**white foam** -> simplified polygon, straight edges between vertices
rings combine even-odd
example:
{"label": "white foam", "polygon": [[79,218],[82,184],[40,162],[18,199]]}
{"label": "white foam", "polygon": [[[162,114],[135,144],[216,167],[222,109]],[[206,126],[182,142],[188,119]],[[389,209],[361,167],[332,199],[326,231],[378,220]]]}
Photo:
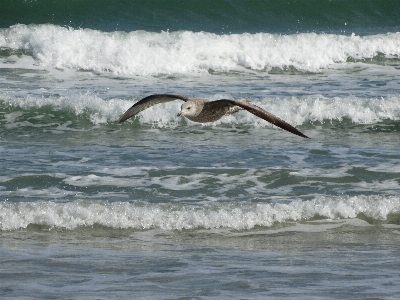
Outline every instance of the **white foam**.
{"label": "white foam", "polygon": [[[353,96],[329,98],[319,95],[311,96],[252,99],[253,103],[278,116],[294,125],[299,125],[309,122],[320,122],[336,120],[341,121],[346,118],[357,124],[373,124],[387,119],[396,121],[400,119],[399,95],[379,98],[361,98]],[[8,107],[19,108],[23,110],[34,110],[48,105],[55,111],[65,110],[73,112],[76,116],[87,115],[90,122],[96,125],[117,121],[122,113],[138,100],[110,99],[105,100],[96,95],[90,94],[48,97],[36,96],[17,97],[2,93],[0,97],[0,103]],[[175,117],[182,102],[177,101],[169,103],[157,105],[145,110],[138,115],[141,124],[150,124],[157,127],[176,127],[184,119]],[[273,126],[267,122],[247,112],[241,112],[224,118],[212,124],[244,124],[259,127]],[[17,122],[23,122],[23,111],[17,110],[4,115],[7,128],[23,125]],[[191,122],[187,120],[187,124],[197,126],[210,126]]]}
{"label": "white foam", "polygon": [[13,203],[9,202],[0,202],[0,230],[13,230],[26,227],[30,224],[43,225],[52,227],[72,229],[82,226],[92,226],[96,224],[114,228],[150,229],[155,228],[166,230],[229,228],[239,230],[251,229],[257,226],[271,226],[276,223],[305,221],[317,216],[329,219],[354,219],[361,213],[370,218],[384,221],[390,213],[400,214],[400,197],[368,196],[340,197],[323,197],[319,196],[315,199],[307,201],[293,201],[287,204],[280,204],[219,203],[211,205],[194,206],[175,204],[146,204],[139,202],[117,202],[78,200],[66,203],[59,203],[50,201],[26,202]]}
{"label": "white foam", "polygon": [[351,177],[354,175],[349,174],[348,171],[351,170],[352,166],[348,165],[344,166],[341,166],[333,169],[331,168],[327,169],[319,168],[302,168],[295,171],[290,172],[290,175],[296,176],[307,177],[315,177],[332,178],[336,178]]}
{"label": "white foam", "polygon": [[[6,94],[2,94],[0,97],[0,103],[3,102],[5,106],[19,108],[25,110],[36,109],[48,106],[55,111],[60,111],[65,110],[73,112],[77,116],[88,114],[90,122],[96,125],[106,123],[110,121],[116,121],[121,113],[131,106],[127,101],[120,99],[111,99],[105,100],[95,95],[86,94],[82,94],[70,97],[66,96],[49,96],[51,97],[37,96],[16,97]],[[6,125],[8,129],[16,125],[17,119],[23,115],[23,112],[18,111],[5,114]]]}
{"label": "white foam", "polygon": [[[140,187],[140,189],[144,189],[149,186],[155,185],[161,188],[169,190],[188,190],[199,189],[205,186],[205,184],[201,182],[205,179],[211,177],[211,175],[203,173],[190,174],[192,175],[178,176],[173,175],[167,176],[160,176],[144,177],[140,176],[136,177],[134,182],[136,186]],[[70,176],[63,180],[66,183],[73,186],[81,186],[85,187],[90,186],[106,186],[110,185],[120,187],[132,187],[132,178],[126,178],[107,176],[100,176],[93,174],[85,176]],[[183,178],[185,182],[181,182]]]}
{"label": "white foam", "polygon": [[386,172],[390,169],[390,173],[400,173],[400,159],[392,159],[389,161],[379,162],[372,166],[368,166],[367,169],[368,171],[377,172]]}
{"label": "white foam", "polygon": [[74,196],[82,194],[74,191],[69,191],[55,187],[51,187],[43,189],[36,190],[31,187],[26,187],[24,188],[19,188],[12,192],[12,194],[19,197],[38,198],[42,198],[44,197],[48,199],[64,199],[68,196]]}
{"label": "white foam", "polygon": [[0,30],[0,47],[25,50],[32,55],[37,64],[53,68],[67,68],[89,70],[97,72],[108,72],[121,75],[144,75],[206,73],[211,70],[224,72],[247,69],[261,71],[276,67],[280,68],[291,67],[304,71],[314,72],[347,62],[349,57],[358,60],[374,58],[379,52],[388,57],[398,57],[400,53],[400,33],[393,33],[365,36],[306,33],[289,35],[280,35],[264,33],[251,34],[247,33],[218,35],[213,33],[184,31],[155,33],[142,31],[126,32],[103,32],[87,29],[73,29],[48,24],[46,25],[16,25],[9,28]]}
{"label": "white foam", "polygon": [[0,176],[0,182],[5,182],[9,181],[13,179],[12,177],[4,176]]}

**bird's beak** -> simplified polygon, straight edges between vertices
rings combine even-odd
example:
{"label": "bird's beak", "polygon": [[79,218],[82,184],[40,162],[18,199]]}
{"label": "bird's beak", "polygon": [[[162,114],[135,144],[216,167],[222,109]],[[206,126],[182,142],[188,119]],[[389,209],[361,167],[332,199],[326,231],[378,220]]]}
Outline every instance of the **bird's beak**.
{"label": "bird's beak", "polygon": [[180,117],[182,115],[182,111],[180,111],[177,115],[177,117]]}

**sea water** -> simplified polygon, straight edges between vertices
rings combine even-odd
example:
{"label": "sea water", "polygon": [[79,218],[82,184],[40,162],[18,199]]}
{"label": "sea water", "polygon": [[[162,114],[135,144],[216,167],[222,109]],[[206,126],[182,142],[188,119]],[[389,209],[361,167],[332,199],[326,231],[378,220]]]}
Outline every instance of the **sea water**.
{"label": "sea water", "polygon": [[[0,298],[5,299],[317,299],[397,299],[400,289],[400,59],[399,7],[396,1],[252,1],[246,4],[241,1],[147,1],[141,4],[124,1],[3,1],[0,8]],[[154,93],[174,93],[210,99],[246,99],[289,122],[312,139],[304,139],[282,130],[244,111],[209,124],[199,124],[176,116],[182,102],[176,101],[154,106],[122,124],[117,124],[120,115],[138,100]]]}

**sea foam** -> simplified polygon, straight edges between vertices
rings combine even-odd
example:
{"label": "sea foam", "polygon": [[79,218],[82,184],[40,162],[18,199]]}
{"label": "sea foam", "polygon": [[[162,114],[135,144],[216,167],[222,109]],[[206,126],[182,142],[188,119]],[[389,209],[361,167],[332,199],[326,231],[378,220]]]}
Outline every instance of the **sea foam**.
{"label": "sea foam", "polygon": [[[386,120],[400,121],[400,108],[398,104],[400,100],[398,96],[392,96],[377,98],[362,98],[353,96],[328,98],[320,95],[310,95],[312,96],[288,97],[268,97],[261,99],[251,99],[253,103],[278,116],[294,125],[299,125],[311,122],[319,122],[348,119],[357,124],[372,124]],[[4,114],[5,126],[9,129],[20,126],[24,126],[22,122],[32,117],[31,111],[36,113],[39,108],[50,107],[49,115],[54,111],[72,112],[77,118],[82,117],[94,125],[111,123],[115,123],[124,111],[141,98],[130,100],[117,98],[109,99],[104,99],[94,94],[82,94],[74,96],[51,96],[47,97],[30,95],[25,97],[19,97],[3,94],[0,98],[0,107],[8,112]],[[157,127],[174,127],[183,119],[175,117],[181,105],[181,100],[151,107],[140,113],[137,117],[141,124],[150,124]],[[241,112],[234,115],[225,117],[213,124],[243,124],[258,127],[272,126],[269,123],[249,113]],[[188,121],[188,125],[193,125],[193,122]],[[128,123],[135,119],[134,117]]]}
{"label": "sea foam", "polygon": [[259,71],[267,71],[271,69],[292,67],[298,70],[308,72],[319,72],[324,69],[353,60],[370,60],[379,54],[389,58],[397,58],[400,54],[400,33],[391,33],[366,36],[306,33],[283,35],[264,33],[223,34],[219,35],[214,33],[185,31],[156,33],[143,31],[123,32],[104,32],[88,29],[72,29],[48,24],[46,25],[15,25],[7,29],[0,30],[0,47],[27,54],[33,57],[38,64],[52,68],[68,68],[101,72],[109,72],[120,75],[136,75],[143,76],[165,74],[180,74],[218,72],[250,70]]}
{"label": "sea foam", "polygon": [[195,206],[176,204],[153,204],[138,202],[118,202],[79,200],[63,203],[50,201],[26,202],[13,203],[5,202],[0,202],[0,230],[13,230],[21,228],[25,228],[29,225],[40,225],[49,227],[72,229],[83,226],[90,227],[94,225],[100,225],[113,228],[128,228],[140,230],[157,228],[164,230],[202,229],[229,228],[239,230],[245,230],[260,226],[270,227],[277,223],[306,221],[316,217],[327,219],[352,219],[362,215],[378,221],[386,221],[389,214],[400,214],[400,199],[396,197],[368,196],[340,197],[330,197],[318,196],[315,200],[302,201],[296,200],[286,204],[279,203],[271,204],[223,203],[200,206]]}

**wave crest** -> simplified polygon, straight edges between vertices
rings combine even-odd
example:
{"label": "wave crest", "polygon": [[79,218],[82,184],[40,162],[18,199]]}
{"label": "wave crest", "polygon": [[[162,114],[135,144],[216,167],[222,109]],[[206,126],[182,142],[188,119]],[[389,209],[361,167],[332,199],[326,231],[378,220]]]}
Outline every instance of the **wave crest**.
{"label": "wave crest", "polygon": [[121,32],[112,32],[108,33],[89,29],[76,29],[50,25],[16,25],[0,31],[0,47],[30,54],[40,65],[52,68],[67,68],[100,72],[110,72],[117,75],[136,76],[150,76],[164,74],[183,74],[216,72],[243,71],[250,70],[260,72],[269,71],[274,68],[294,68],[303,72],[319,72],[324,69],[353,60],[371,59],[380,55],[386,58],[397,59],[400,54],[400,33],[391,33],[366,36],[306,33],[283,35],[265,33],[219,34],[187,31],[154,33],[145,31]]}
{"label": "wave crest", "polygon": [[316,217],[327,219],[340,219],[357,218],[361,214],[376,221],[386,221],[389,214],[400,214],[400,199],[396,197],[366,196],[356,196],[354,197],[340,197],[336,198],[320,197],[314,200],[304,201],[293,201],[287,204],[220,204],[201,206],[187,206],[175,204],[152,204],[121,202],[85,201],[81,200],[66,203],[44,202],[0,203],[0,230],[13,230],[26,227],[31,224],[59,228],[73,229],[84,226],[100,225],[113,228],[150,229],[156,228],[166,230],[229,228],[239,230],[245,230],[260,226],[270,227],[277,223],[296,222],[312,219]]}
{"label": "wave crest", "polygon": [[[339,97],[329,98],[319,95],[312,96],[252,99],[253,103],[297,126],[311,122],[321,122],[347,119],[356,124],[373,124],[387,120],[396,121],[400,120],[399,96],[366,99],[352,96],[343,98]],[[89,94],[70,97],[54,96],[50,97],[30,96],[24,98],[14,97],[6,94],[0,96],[0,108],[5,111],[4,118],[1,122],[8,128],[17,126],[27,120],[38,118],[37,113],[49,116],[51,122],[57,122],[53,114],[58,111],[71,114],[68,120],[72,122],[84,121],[96,125],[116,122],[122,113],[138,100],[111,99],[105,100],[95,95]],[[136,117],[141,124],[151,124],[158,127],[165,127],[176,126],[181,119],[175,118],[181,104],[178,100],[171,103],[156,105],[142,112]],[[234,115],[225,117],[214,124],[243,124],[258,127],[272,126],[270,124],[246,112],[241,112]]]}

